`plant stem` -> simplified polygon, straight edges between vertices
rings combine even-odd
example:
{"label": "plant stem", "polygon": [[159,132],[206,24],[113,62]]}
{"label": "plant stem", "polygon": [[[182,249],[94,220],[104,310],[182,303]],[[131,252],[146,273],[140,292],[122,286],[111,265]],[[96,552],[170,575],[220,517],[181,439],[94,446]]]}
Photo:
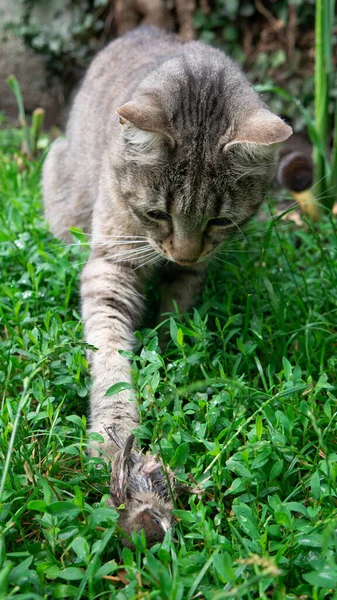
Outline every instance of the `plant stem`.
{"label": "plant stem", "polygon": [[[325,111],[327,90],[326,87],[327,82],[326,77],[324,55],[324,12],[325,0],[316,0],[315,38],[315,121],[317,134],[320,140],[320,146],[325,146],[326,136],[326,115]],[[325,190],[325,161],[320,149],[315,145],[314,150],[315,178],[317,195],[320,196]]]}

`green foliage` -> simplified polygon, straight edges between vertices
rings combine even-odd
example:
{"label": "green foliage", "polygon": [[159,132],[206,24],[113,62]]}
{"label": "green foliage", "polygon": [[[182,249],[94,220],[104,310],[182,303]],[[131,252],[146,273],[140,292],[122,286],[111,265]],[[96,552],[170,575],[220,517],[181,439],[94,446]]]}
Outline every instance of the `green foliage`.
{"label": "green foliage", "polygon": [[56,598],[129,600],[139,598],[222,600],[226,598],[295,600],[296,596],[318,600],[336,597],[337,453],[336,366],[337,231],[329,214],[315,227],[310,222],[300,227],[276,218],[248,226],[245,239],[233,239],[209,269],[206,287],[196,309],[184,317],[169,315],[164,327],[171,337],[164,352],[159,349],[156,329],[143,329],[137,333],[138,349],[130,354],[136,394],[140,402],[142,421],[137,435],[141,446],[160,453],[164,461],[176,471],[178,479],[204,491],[202,497],[194,493],[176,502],[175,544],[168,533],[163,543],[148,550],[143,537],[134,536],[135,552],[121,547],[117,513],[106,504],[109,480],[108,468],[101,459],[88,457],[86,448],[95,435],[86,436],[86,407],[90,383],[78,307],[79,272],[89,253],[82,235],[74,231],[74,245],[66,246],[49,235],[41,217],[39,182],[41,163],[22,160],[25,168],[20,170],[15,157],[21,134],[7,130],[1,134],[2,147],[0,179],[1,204],[0,255],[2,278],[0,294],[1,343],[0,352],[1,411],[0,416],[0,599],[32,600]]}
{"label": "green foliage", "polygon": [[[73,75],[74,70],[88,66],[90,59],[106,39],[105,22],[109,9],[109,0],[76,0],[72,2],[63,1],[56,4],[50,3],[41,7],[40,0],[31,0],[22,3],[20,19],[6,24],[6,28],[12,31],[18,36],[22,37],[27,44],[36,52],[43,55],[50,71],[65,80]],[[36,18],[36,11],[47,10],[45,18]]]}
{"label": "green foliage", "polygon": [[25,111],[20,86],[19,81],[12,75],[8,78],[7,82],[13,93],[17,101],[20,124],[22,128],[23,144],[23,151],[30,159],[37,153],[39,137],[43,127],[45,111],[41,108],[35,109],[32,115],[32,122],[29,128],[27,124]]}
{"label": "green foliage", "polygon": [[[335,73],[333,57],[333,51],[335,40],[333,35],[335,16],[335,0],[317,0],[316,6],[315,57],[315,108],[314,113],[306,109],[301,99],[292,96],[286,91],[275,85],[257,85],[256,90],[261,93],[267,92],[275,94],[280,98],[285,99],[297,107],[303,118],[312,145],[315,171],[315,182],[312,189],[317,203],[325,208],[332,209],[336,200],[337,172],[337,105],[334,90],[335,80]],[[331,112],[334,112],[334,135],[331,134]]]}
{"label": "green foliage", "polygon": [[[276,83],[286,89],[292,97],[301,99],[302,103],[313,112],[314,97],[313,88],[313,67],[307,48],[302,48],[298,42],[314,29],[315,4],[304,0],[295,0],[291,3],[287,0],[277,0],[270,3],[263,2],[258,4],[248,0],[243,2],[222,0],[210,1],[211,11],[207,13],[198,8],[193,18],[199,38],[203,41],[222,48],[243,67],[249,79],[255,84],[272,86]],[[302,117],[295,104],[284,97],[269,95],[268,103],[273,111],[290,119],[296,131],[302,130],[305,124]],[[288,29],[290,6],[296,10],[296,29],[289,34]],[[295,47],[289,53],[289,42],[291,36],[295,36]],[[261,12],[261,7],[265,7],[266,11]]]}

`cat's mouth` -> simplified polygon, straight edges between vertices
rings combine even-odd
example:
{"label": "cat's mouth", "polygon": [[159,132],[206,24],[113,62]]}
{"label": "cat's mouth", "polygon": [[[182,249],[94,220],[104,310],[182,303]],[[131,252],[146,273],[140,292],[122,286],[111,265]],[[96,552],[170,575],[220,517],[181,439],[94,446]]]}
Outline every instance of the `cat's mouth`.
{"label": "cat's mouth", "polygon": [[181,266],[191,266],[197,263],[198,261],[198,259],[188,260],[190,259],[177,259],[173,258],[172,261],[173,259],[175,263]]}

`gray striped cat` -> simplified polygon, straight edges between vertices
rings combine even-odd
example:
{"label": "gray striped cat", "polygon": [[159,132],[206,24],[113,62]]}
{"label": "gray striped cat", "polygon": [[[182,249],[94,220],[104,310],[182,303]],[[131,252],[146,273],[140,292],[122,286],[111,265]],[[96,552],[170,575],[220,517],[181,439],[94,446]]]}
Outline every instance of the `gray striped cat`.
{"label": "gray striped cat", "polygon": [[132,349],[134,330],[144,309],[144,284],[154,271],[161,270],[163,282],[161,312],[170,310],[174,299],[183,313],[190,306],[203,281],[204,270],[210,256],[226,244],[228,236],[239,229],[257,211],[275,171],[279,144],[290,136],[291,128],[267,109],[234,62],[223,53],[199,42],[183,43],[155,28],[140,28],[111,43],[94,60],[75,99],[70,115],[65,138],[54,144],[44,164],[43,183],[45,210],[52,232],[62,240],[70,240],[69,227],[76,226],[91,234],[91,255],[83,271],[81,285],[82,311],[87,342],[99,350],[88,352],[93,383],[91,393],[91,430],[101,433],[105,440],[102,450],[108,455],[114,455],[116,448],[103,427],[113,425],[119,436],[124,440],[139,423],[137,404],[129,399],[129,392],[123,391],[113,397],[104,396],[108,387],[119,381],[130,381],[130,364],[118,351]]}

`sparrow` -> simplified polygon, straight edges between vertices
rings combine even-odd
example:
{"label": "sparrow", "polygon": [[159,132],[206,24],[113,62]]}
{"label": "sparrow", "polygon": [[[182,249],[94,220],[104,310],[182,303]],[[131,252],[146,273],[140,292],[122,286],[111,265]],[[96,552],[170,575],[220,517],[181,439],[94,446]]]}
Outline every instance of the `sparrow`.
{"label": "sparrow", "polygon": [[173,473],[167,466],[163,472],[163,466],[159,458],[155,455],[145,455],[133,448],[135,436],[130,434],[125,440],[121,439],[113,427],[105,428],[107,433],[118,448],[113,460],[110,484],[110,503],[119,513],[119,526],[127,534],[127,538],[123,540],[123,545],[133,548],[130,538],[133,531],[140,533],[143,528],[148,547],[163,540],[167,531],[173,529],[174,521],[173,512],[173,502],[175,487],[175,481]]}

